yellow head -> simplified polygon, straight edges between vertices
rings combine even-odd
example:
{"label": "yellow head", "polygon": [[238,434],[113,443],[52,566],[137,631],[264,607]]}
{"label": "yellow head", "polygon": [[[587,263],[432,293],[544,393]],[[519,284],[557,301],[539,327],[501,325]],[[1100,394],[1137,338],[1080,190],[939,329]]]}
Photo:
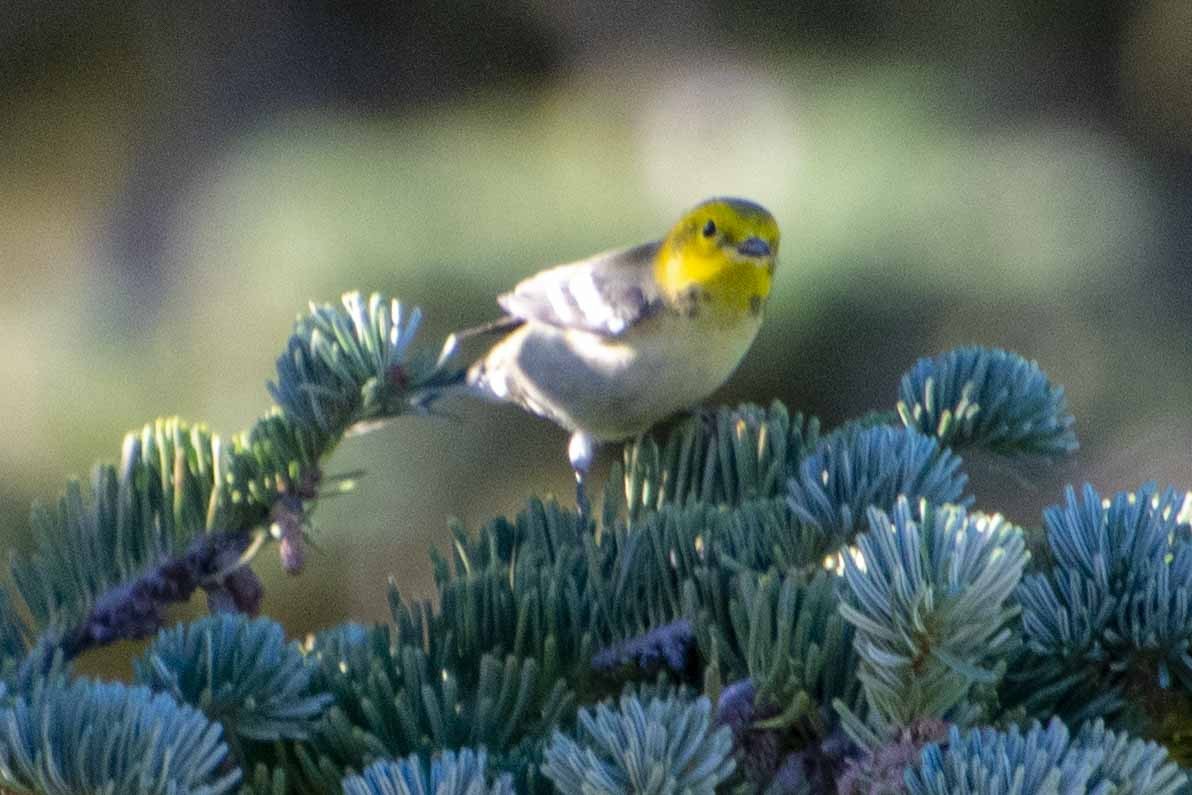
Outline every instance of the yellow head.
{"label": "yellow head", "polygon": [[758,312],[769,294],[780,237],[776,221],[766,209],[750,201],[736,198],[714,198],[703,202],[684,213],[664,239],[655,264],[655,277],[669,300],[681,300],[691,295],[705,300],[712,306],[729,313]]}

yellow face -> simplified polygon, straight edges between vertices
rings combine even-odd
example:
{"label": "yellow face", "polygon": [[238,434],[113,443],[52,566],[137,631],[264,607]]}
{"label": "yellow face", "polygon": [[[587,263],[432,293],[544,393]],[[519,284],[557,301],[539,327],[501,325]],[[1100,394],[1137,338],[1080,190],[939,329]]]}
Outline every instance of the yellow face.
{"label": "yellow face", "polygon": [[770,291],[780,237],[776,221],[766,209],[750,201],[733,198],[716,198],[705,201],[686,212],[669,232],[660,249],[655,267],[655,276],[667,295],[673,299],[696,294],[716,308],[732,312],[759,312]]}

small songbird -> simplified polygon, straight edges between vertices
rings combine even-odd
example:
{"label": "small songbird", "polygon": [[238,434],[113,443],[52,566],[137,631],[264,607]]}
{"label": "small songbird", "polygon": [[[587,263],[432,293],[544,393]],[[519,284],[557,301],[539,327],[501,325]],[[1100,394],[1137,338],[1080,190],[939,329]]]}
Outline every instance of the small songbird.
{"label": "small songbird", "polygon": [[663,239],[552,267],[527,278],[497,300],[507,317],[462,335],[499,331],[506,335],[469,369],[466,380],[472,393],[517,405],[570,431],[569,458],[577,480],[577,504],[584,516],[589,509],[583,483],[598,444],[636,437],[670,414],[698,403],[727,380],[751,345],[759,329],[774,272],[779,240],[778,226],[772,215],[760,205],[739,198],[712,198],[686,211]]}

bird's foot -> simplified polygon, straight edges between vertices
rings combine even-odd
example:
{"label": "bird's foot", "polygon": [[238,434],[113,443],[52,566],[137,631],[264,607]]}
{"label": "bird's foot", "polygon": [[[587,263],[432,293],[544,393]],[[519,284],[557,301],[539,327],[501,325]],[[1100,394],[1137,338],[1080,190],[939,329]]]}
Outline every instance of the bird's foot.
{"label": "bird's foot", "polygon": [[586,476],[594,458],[596,446],[595,440],[588,434],[581,431],[575,431],[570,438],[568,449],[569,459],[576,477],[576,504],[580,522],[585,527],[590,523],[592,515],[590,502],[587,495],[585,485]]}
{"label": "bird's foot", "polygon": [[590,502],[587,496],[585,485],[585,478],[582,473],[576,472],[576,503],[579,520],[582,525],[586,526],[590,523],[592,515]]}

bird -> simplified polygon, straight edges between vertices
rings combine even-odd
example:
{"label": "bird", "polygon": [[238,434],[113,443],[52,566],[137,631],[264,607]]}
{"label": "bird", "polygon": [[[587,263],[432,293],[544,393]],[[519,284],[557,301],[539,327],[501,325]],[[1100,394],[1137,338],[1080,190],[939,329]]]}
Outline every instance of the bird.
{"label": "bird", "polygon": [[467,391],[490,401],[512,403],[569,431],[568,459],[575,476],[577,508],[581,518],[590,514],[584,482],[599,445],[639,437],[656,423],[703,400],[731,376],[758,335],[774,275],[780,238],[776,218],[760,204],[742,198],[720,197],[704,200],[684,212],[662,238],[547,268],[519,282],[496,300],[504,315],[500,320],[456,334],[460,337],[498,333],[502,336],[466,370]]}

